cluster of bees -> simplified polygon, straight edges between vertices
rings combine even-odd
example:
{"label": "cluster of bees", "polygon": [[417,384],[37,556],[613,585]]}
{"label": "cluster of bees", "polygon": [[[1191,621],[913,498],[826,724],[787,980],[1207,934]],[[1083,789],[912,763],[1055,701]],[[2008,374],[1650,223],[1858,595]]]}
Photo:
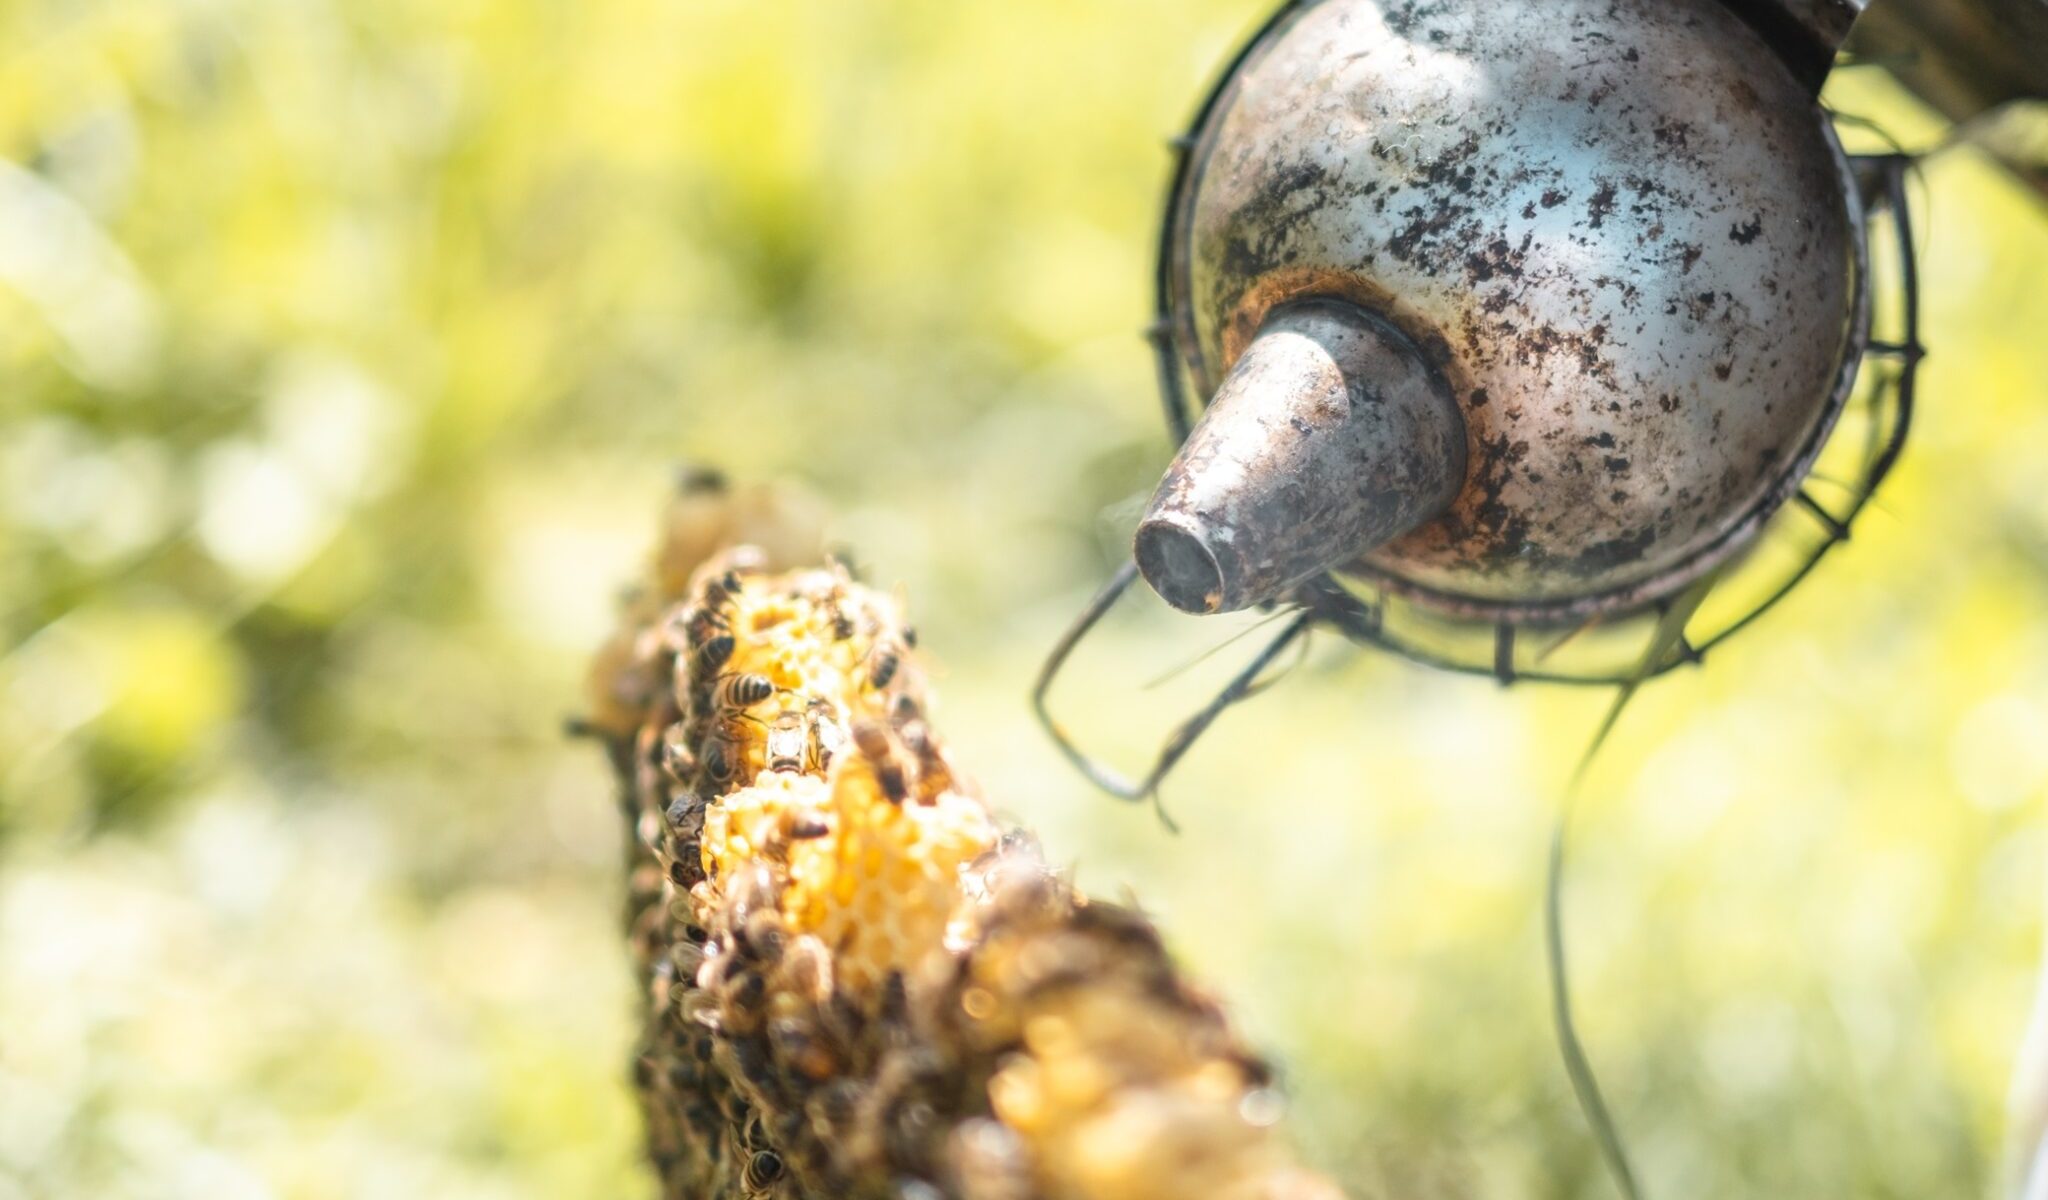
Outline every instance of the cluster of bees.
{"label": "cluster of bees", "polygon": [[859,585],[842,565],[770,574],[765,554],[725,550],[628,606],[626,627],[594,667],[591,729],[610,750],[635,835],[628,850],[630,936],[649,1007],[634,1070],[663,1196],[1003,1200],[1330,1197],[1324,1184],[1295,1170],[1268,1127],[1273,1106],[1264,1068],[1235,1041],[1218,1009],[1184,983],[1148,922],[1130,910],[1088,902],[1046,866],[1030,838],[1000,828],[930,728],[913,637],[891,598]]}
{"label": "cluster of bees", "polygon": [[890,779],[896,802],[907,798],[904,771],[897,763],[888,731],[870,715],[855,715],[850,708],[886,712],[889,723],[927,771],[944,769],[929,741],[904,662],[916,639],[913,629],[886,624],[874,597],[853,586],[843,562],[805,574],[794,597],[748,610],[753,637],[781,622],[797,620],[805,604],[824,613],[833,656],[841,678],[851,674],[854,696],[833,696],[805,687],[810,681],[785,659],[775,674],[732,668],[740,636],[733,631],[749,579],[761,568],[759,552],[741,547],[726,554],[697,589],[697,601],[678,610],[663,629],[663,641],[674,656],[675,691],[683,699],[682,720],[665,735],[663,766],[673,779],[704,794],[719,794],[751,781],[752,771],[822,774],[851,741]]}

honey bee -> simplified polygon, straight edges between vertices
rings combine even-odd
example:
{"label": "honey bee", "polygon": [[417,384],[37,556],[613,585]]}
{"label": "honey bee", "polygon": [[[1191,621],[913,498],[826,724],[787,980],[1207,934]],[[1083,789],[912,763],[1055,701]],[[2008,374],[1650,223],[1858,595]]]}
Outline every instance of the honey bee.
{"label": "honey bee", "polygon": [[701,591],[700,606],[705,609],[716,611],[722,616],[725,609],[745,591],[743,581],[736,571],[729,569],[718,576],[706,581]]}
{"label": "honey bee", "polygon": [[804,710],[787,709],[775,715],[768,728],[766,738],[767,769],[772,772],[801,772],[814,766],[817,760],[810,722]]}
{"label": "honey bee", "polygon": [[716,494],[728,490],[728,480],[724,473],[716,468],[692,463],[678,469],[676,477],[677,491],[683,495]]}
{"label": "honey bee", "polygon": [[822,1004],[834,994],[832,958],[823,942],[815,935],[800,935],[790,940],[778,967],[779,977],[788,992],[812,1004]]}
{"label": "honey bee", "polygon": [[716,672],[730,660],[736,648],[736,640],[731,633],[722,633],[699,644],[693,657],[696,669],[705,672]]}
{"label": "honey bee", "polygon": [[722,630],[727,624],[722,614],[690,604],[683,604],[669,611],[656,626],[654,637],[664,649],[684,657]]}
{"label": "honey bee", "polygon": [[[749,1028],[748,1036],[722,1037],[717,1047],[717,1052],[728,1073],[760,1093],[774,1095],[780,1084],[765,1038],[750,1037],[755,1029]],[[728,1114],[729,1121],[736,1125],[748,1115],[743,1099],[735,1096],[737,1112]]]}
{"label": "honey bee", "polygon": [[827,770],[845,745],[845,734],[835,705],[823,696],[813,698],[807,706],[813,747],[816,757],[816,770]]}
{"label": "honey bee", "polygon": [[734,782],[744,762],[744,751],[736,732],[729,724],[721,722],[713,726],[700,744],[697,757],[705,778],[721,792]]}
{"label": "honey bee", "polygon": [[703,648],[730,629],[730,621],[719,608],[699,604],[689,609],[684,620],[685,646]]}
{"label": "honey bee", "polygon": [[880,1015],[883,1021],[893,1025],[900,1025],[906,1022],[908,1005],[907,984],[902,971],[893,969],[888,972],[883,981],[880,1005]]}
{"label": "honey bee", "polygon": [[683,992],[678,1004],[679,1016],[686,1025],[700,1026],[714,1032],[718,1031],[721,1023],[718,999],[707,991],[692,989]]}
{"label": "honey bee", "polygon": [[683,726],[679,724],[670,727],[663,733],[660,749],[660,761],[663,769],[672,779],[686,780],[697,768],[696,756],[689,750]]}
{"label": "honey bee", "polygon": [[727,882],[726,891],[729,903],[728,917],[731,925],[743,929],[755,911],[776,910],[779,893],[774,874],[765,866],[756,864],[743,869]]}
{"label": "honey bee", "polygon": [[820,1082],[832,1076],[838,1068],[837,1059],[804,1020],[786,1017],[773,1020],[768,1025],[769,1040],[778,1057],[811,1082]]}
{"label": "honey bee", "polygon": [[842,605],[840,593],[836,589],[821,600],[821,605],[825,612],[835,641],[842,642],[851,640],[857,632],[855,624]]}
{"label": "honey bee", "polygon": [[887,689],[898,673],[901,663],[901,654],[894,642],[884,639],[877,642],[870,653],[866,672],[868,685],[878,691]]}
{"label": "honey bee", "polygon": [[752,1193],[767,1193],[783,1178],[784,1165],[781,1159],[775,1152],[768,1150],[758,1150],[750,1157],[743,1171],[743,1185]]}
{"label": "honey bee", "polygon": [[758,855],[762,860],[784,866],[788,866],[791,847],[794,843],[813,840],[827,836],[831,827],[818,815],[790,811],[783,814],[768,830],[758,844]]}
{"label": "honey bee", "polygon": [[890,735],[882,725],[867,719],[861,719],[854,722],[851,733],[856,747],[870,765],[884,794],[892,803],[900,805],[908,795],[908,788],[903,768]]}
{"label": "honey bee", "polygon": [[668,961],[672,970],[677,978],[686,982],[686,985],[694,985],[697,975],[703,964],[705,958],[702,948],[685,941],[672,944],[669,948]]}
{"label": "honey bee", "polygon": [[780,913],[773,908],[763,908],[752,913],[745,925],[735,932],[735,946],[753,961],[772,966],[779,961],[788,939]]}
{"label": "honey bee", "polygon": [[703,799],[693,791],[683,790],[675,793],[663,816],[670,829],[676,833],[693,836],[701,831],[704,821],[706,805]]}
{"label": "honey bee", "polygon": [[954,781],[953,774],[943,752],[930,732],[929,726],[920,718],[911,718],[897,727],[898,735],[917,761],[919,792],[926,803],[935,802],[936,795],[951,786]]}
{"label": "honey bee", "polygon": [[816,1113],[826,1126],[836,1131],[844,1130],[854,1122],[861,1107],[863,1088],[853,1080],[841,1077],[827,1084],[819,1095],[816,1104]]}
{"label": "honey bee", "polygon": [[721,1029],[726,1035],[747,1038],[759,1031],[765,1019],[766,979],[756,970],[743,970],[720,995],[720,1007]]}
{"label": "honey bee", "polygon": [[775,694],[776,686],[767,676],[754,673],[728,673],[717,677],[711,695],[712,704],[722,712],[739,712],[759,705]]}

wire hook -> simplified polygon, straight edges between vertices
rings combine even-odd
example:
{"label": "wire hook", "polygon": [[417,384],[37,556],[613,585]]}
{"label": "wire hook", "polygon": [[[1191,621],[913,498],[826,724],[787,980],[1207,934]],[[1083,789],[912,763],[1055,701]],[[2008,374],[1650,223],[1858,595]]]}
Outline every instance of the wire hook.
{"label": "wire hook", "polygon": [[1136,782],[1082,750],[1051,713],[1047,701],[1052,684],[1078,644],[1130,587],[1139,574],[1134,561],[1123,564],[1059,639],[1042,666],[1031,693],[1032,706],[1039,722],[1069,762],[1098,788],[1118,798],[1131,801],[1152,800],[1161,820],[1170,829],[1177,828],[1158,801],[1159,785],[1207,729],[1231,706],[1252,693],[1268,667],[1313,626],[1317,615],[1311,608],[1299,612],[1210,702],[1175,729],[1147,774]]}

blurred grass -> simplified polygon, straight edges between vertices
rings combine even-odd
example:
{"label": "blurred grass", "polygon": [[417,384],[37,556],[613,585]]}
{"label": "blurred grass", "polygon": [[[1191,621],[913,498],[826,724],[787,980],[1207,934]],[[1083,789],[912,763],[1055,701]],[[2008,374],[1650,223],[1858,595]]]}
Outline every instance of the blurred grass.
{"label": "blurred grass", "polygon": [[[842,514],[838,536],[912,599],[961,757],[1098,892],[1134,889],[1285,1068],[1309,1154],[1365,1196],[1586,1197],[1607,1195],[1549,1042],[1538,932],[1541,862],[1556,795],[1603,701],[1454,680],[1338,648],[1220,726],[1168,788],[1184,837],[1083,790],[1023,715],[1034,660],[1108,566],[1166,451],[1141,344],[1165,137],[1262,5],[1222,0],[962,5],[923,0],[453,3],[14,0],[0,14],[0,1196],[646,1196],[625,1076],[628,979],[615,931],[617,834],[601,764],[554,735],[676,460],[807,481]],[[1568,896],[1584,1029],[1652,1194],[1930,1196],[1986,1189],[2039,941],[2048,761],[2048,501],[2038,483],[2048,432],[2048,223],[2021,193],[1961,151],[1925,172],[1929,360],[1918,437],[1854,543],[1754,633],[1637,701],[1595,775]],[[1202,672],[1151,693],[1138,685],[1221,635],[1153,609],[1113,621],[1059,699],[1094,743],[1131,762],[1202,692]],[[1853,75],[1830,98],[1923,141],[1933,127],[1873,75]]]}

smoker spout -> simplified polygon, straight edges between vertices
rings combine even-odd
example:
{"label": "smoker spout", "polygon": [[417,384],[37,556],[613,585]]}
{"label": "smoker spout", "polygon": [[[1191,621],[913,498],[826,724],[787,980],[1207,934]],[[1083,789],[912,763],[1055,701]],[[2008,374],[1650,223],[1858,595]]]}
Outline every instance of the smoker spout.
{"label": "smoker spout", "polygon": [[1296,301],[1272,312],[1224,381],[1162,481],[1137,531],[1134,550],[1138,568],[1155,591],[1177,610],[1200,614],[1239,610],[1284,597],[1296,583],[1351,561],[1444,511],[1462,484],[1467,450],[1464,422],[1447,385],[1405,335],[1367,310],[1343,300]]}

